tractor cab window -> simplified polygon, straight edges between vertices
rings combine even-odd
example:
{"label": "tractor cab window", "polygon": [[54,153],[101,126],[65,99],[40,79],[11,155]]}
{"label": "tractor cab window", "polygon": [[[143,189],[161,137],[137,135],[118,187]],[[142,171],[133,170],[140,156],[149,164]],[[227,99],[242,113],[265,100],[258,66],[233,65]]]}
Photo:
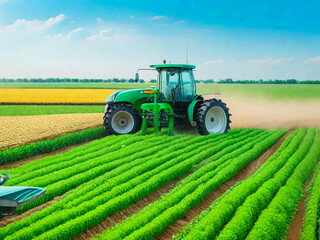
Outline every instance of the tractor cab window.
{"label": "tractor cab window", "polygon": [[165,99],[169,101],[173,101],[174,98],[175,100],[176,101],[182,101],[181,87],[180,80],[180,73],[179,69],[163,69],[160,74],[160,78],[161,90],[163,94]]}
{"label": "tractor cab window", "polygon": [[193,74],[192,70],[182,70],[181,73],[182,84],[183,94],[183,100],[186,101],[191,101],[195,93],[195,88]]}

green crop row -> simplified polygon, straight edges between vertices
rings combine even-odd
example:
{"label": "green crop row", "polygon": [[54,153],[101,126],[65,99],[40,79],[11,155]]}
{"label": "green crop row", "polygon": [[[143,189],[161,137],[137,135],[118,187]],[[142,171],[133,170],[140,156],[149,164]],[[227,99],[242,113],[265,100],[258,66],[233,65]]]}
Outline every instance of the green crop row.
{"label": "green crop row", "polygon": [[256,173],[247,179],[239,183],[234,187],[223,195],[212,204],[209,209],[200,214],[193,222],[182,230],[174,239],[183,239],[181,238],[191,239],[197,237],[200,239],[205,238],[213,238],[222,228],[232,216],[236,210],[245,200],[248,194],[253,192],[266,180],[271,178],[277,171],[283,167],[289,157],[293,154],[303,138],[305,134],[305,130],[300,129],[289,136],[283,143],[276,153],[263,164]]}
{"label": "green crop row", "polygon": [[306,215],[303,224],[303,228],[301,234],[301,240],[315,240],[317,239],[317,235],[320,236],[319,231],[319,219],[320,219],[318,215],[320,210],[320,163],[318,163],[317,169],[310,185],[310,189],[307,190],[310,191],[310,195],[307,199]]}
{"label": "green crop row", "polygon": [[[299,129],[286,140],[275,154],[252,176],[246,180],[239,183],[213,203],[209,208],[201,214],[188,226],[183,229],[174,239],[207,239],[211,238],[220,239],[282,239],[284,236],[290,221],[301,196],[302,187],[303,183],[307,180],[314,168],[320,153],[319,146],[319,131],[314,129],[309,129],[306,135],[304,134],[305,130]],[[271,209],[278,211],[277,215]],[[278,205],[274,204],[276,198],[277,200]],[[282,204],[281,208],[278,206]],[[287,214],[284,213],[286,209]]]}
{"label": "green crop row", "polygon": [[[119,149],[131,149],[127,151],[121,151],[121,157],[125,157],[135,152],[135,149],[140,150],[145,148],[140,142],[143,137],[137,136],[130,139],[126,140],[116,143],[109,147],[105,146],[110,143],[106,143],[97,146],[102,150],[85,154],[85,153],[79,156],[69,160],[62,159],[56,164],[40,168],[37,170],[17,176],[8,182],[8,186],[14,186],[20,184],[28,186],[32,186],[35,182],[38,182],[36,186],[40,187],[44,187],[48,185],[60,180],[81,172],[86,169],[90,169],[98,165],[103,163],[103,164],[111,162],[119,158]],[[160,143],[165,142],[166,136],[161,136],[152,141],[151,146],[155,145],[159,142]],[[92,161],[93,158],[96,161]]]}
{"label": "green crop row", "polygon": [[51,165],[54,165],[62,161],[67,161],[83,154],[90,152],[101,150],[101,146],[107,142],[111,145],[115,144],[117,142],[121,141],[122,137],[123,136],[119,136],[119,138],[115,138],[115,136],[108,136],[107,138],[103,138],[98,140],[96,140],[83,146],[78,147],[64,153],[48,157],[23,165],[20,166],[16,168],[5,171],[9,173],[15,178],[25,174],[26,173],[27,173],[38,170],[40,168],[44,168]]}
{"label": "green crop row", "polygon": [[297,167],[291,177],[287,180],[286,184],[282,187],[266,209],[262,212],[247,238],[248,240],[257,239],[283,239],[286,235],[290,223],[293,219],[298,205],[303,195],[302,187],[309,178],[315,167],[319,159],[320,153],[320,129],[317,129],[316,136],[310,149],[304,159]]}
{"label": "green crop row", "polygon": [[[98,187],[101,184],[106,184],[104,192],[100,192],[103,188],[98,188],[97,192],[92,193],[87,191],[89,184],[82,188],[80,187],[77,192],[73,191],[73,194],[67,194],[66,198],[55,204],[41,211],[35,213],[2,229],[3,237],[11,233],[11,239],[17,239],[32,238],[46,231],[41,237],[49,237],[58,236],[62,238],[67,238],[73,236],[87,228],[96,224],[101,221],[107,216],[125,207],[149,194],[162,185],[182,175],[190,170],[192,166],[216,152],[220,151],[231,142],[236,142],[238,138],[246,132],[249,133],[250,131],[243,130],[225,135],[218,135],[202,137],[194,137],[194,143],[186,141],[181,147],[181,151],[173,155],[176,148],[180,146],[173,146],[172,149],[163,149],[162,155],[155,155],[152,161],[145,161],[153,158],[149,156],[154,150],[150,149],[140,152],[145,155],[144,162],[142,154],[139,158],[132,158],[133,162],[142,160],[144,164],[138,165],[130,170],[124,168],[125,165],[121,166],[123,172],[113,176],[109,181],[103,182],[102,178],[95,183],[95,179],[91,181],[91,185]],[[83,198],[87,194],[86,201],[79,204],[66,204],[72,200],[71,195]],[[58,208],[70,207],[57,213],[51,214],[59,204]],[[67,224],[68,234],[64,236],[65,230],[61,231]],[[114,170],[104,174],[112,174]],[[76,224],[80,222],[86,222],[86,224]],[[132,163],[128,162],[127,167]],[[52,209],[51,213],[48,209]]]}
{"label": "green crop row", "polygon": [[217,239],[229,239],[233,237],[240,239],[245,239],[255,223],[261,213],[268,205],[272,200],[279,190],[281,186],[283,186],[288,178],[292,175],[298,165],[306,155],[312,144],[315,132],[314,129],[309,129],[307,134],[294,154],[289,158],[284,166],[270,179],[266,181],[261,185],[256,192],[248,196],[244,202],[237,210],[231,220],[225,225],[223,229],[218,236]]}
{"label": "green crop row", "polygon": [[[240,146],[230,149],[230,154],[209,163],[190,175],[167,194],[163,195],[159,200],[147,206],[137,214],[134,215],[100,235],[98,239],[151,239],[159,234],[170,224],[181,217],[190,209],[197,204],[207,195],[221,184],[235,175],[241,169],[251,161],[261,154],[264,150],[271,146],[278,139],[287,131],[280,131],[272,133],[263,139],[253,137],[253,141],[239,148]],[[241,155],[233,154],[242,148],[246,150],[242,152],[237,153]],[[247,148],[248,144],[251,148]]]}
{"label": "green crop row", "polygon": [[85,162],[72,167],[60,170],[47,175],[32,179],[30,181],[19,183],[19,185],[30,186],[45,187],[47,193],[35,201],[24,205],[19,212],[23,212],[53,199],[54,197],[59,196],[76,187],[84,183],[118,167],[124,164],[145,156],[149,156],[150,160],[157,151],[162,149],[164,144],[169,144],[167,136],[161,136],[156,141],[152,141],[147,144],[135,143],[120,151],[103,156],[100,156],[96,158],[89,158],[90,162],[89,163]]}
{"label": "green crop row", "polygon": [[45,153],[47,153],[69,146],[100,138],[106,136],[106,130],[102,127],[97,127],[99,128],[89,129],[69,134],[56,138],[42,141],[29,144],[29,145],[20,146],[12,149],[5,150],[0,152],[0,165],[5,163],[17,161],[26,158]]}

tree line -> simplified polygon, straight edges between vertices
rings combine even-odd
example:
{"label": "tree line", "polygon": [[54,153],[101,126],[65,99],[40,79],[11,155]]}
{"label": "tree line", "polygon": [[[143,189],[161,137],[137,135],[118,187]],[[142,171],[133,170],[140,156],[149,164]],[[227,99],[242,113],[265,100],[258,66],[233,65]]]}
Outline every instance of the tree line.
{"label": "tree line", "polygon": [[[121,79],[117,78],[109,79],[89,79],[67,78],[44,78],[46,79],[38,78],[23,78],[14,79],[0,78],[0,83],[135,83],[134,79]],[[196,83],[202,83],[209,84],[207,83],[229,84],[320,84],[320,80],[308,80],[300,81],[295,79],[277,80],[279,79],[273,80],[234,80],[230,78],[225,79],[217,80],[210,79],[202,80],[195,80]],[[149,82],[152,83],[156,83],[156,79],[151,79]],[[147,82],[141,78],[138,82],[143,83]]]}

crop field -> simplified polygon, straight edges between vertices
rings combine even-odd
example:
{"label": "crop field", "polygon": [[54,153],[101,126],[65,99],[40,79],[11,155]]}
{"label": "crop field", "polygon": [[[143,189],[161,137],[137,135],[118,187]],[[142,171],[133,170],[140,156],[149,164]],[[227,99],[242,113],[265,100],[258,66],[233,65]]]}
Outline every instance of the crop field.
{"label": "crop field", "polygon": [[102,114],[96,113],[94,114],[63,114],[35,116],[2,117],[0,117],[0,150],[2,150],[28,144],[34,142],[57,137],[66,134],[90,128],[98,127],[102,125]]}
{"label": "crop field", "polygon": [[111,89],[34,89],[28,88],[24,89],[16,88],[10,88],[8,89],[0,88],[0,102],[3,104],[52,104],[82,104],[80,103],[90,104],[105,103],[106,97],[117,90]]}
{"label": "crop field", "polygon": [[283,130],[235,129],[224,135],[217,134],[204,136],[179,134],[174,136],[160,135],[140,135],[108,136],[63,153],[47,157],[7,170],[11,177],[5,186],[29,186],[42,187],[46,189],[45,195],[19,209],[19,215],[0,219],[0,239],[135,239],[284,239],[290,229],[298,205],[304,193],[304,185],[314,176],[311,182],[304,226],[302,235],[303,239],[316,239],[319,204],[319,166],[317,167],[320,155],[320,128],[300,128],[293,131]]}

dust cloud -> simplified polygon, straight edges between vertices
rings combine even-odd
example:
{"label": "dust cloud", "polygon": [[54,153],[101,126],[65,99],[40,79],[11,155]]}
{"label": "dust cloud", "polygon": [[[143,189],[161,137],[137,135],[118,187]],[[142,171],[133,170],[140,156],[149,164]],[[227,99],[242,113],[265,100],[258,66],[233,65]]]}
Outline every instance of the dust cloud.
{"label": "dust cloud", "polygon": [[282,100],[277,100],[261,98],[249,98],[234,96],[212,95],[204,95],[204,99],[216,98],[220,99],[227,104],[227,106],[230,110],[232,123],[230,128],[255,128],[274,129],[287,128],[310,127],[320,127],[320,99],[310,99],[294,100],[288,99]]}

